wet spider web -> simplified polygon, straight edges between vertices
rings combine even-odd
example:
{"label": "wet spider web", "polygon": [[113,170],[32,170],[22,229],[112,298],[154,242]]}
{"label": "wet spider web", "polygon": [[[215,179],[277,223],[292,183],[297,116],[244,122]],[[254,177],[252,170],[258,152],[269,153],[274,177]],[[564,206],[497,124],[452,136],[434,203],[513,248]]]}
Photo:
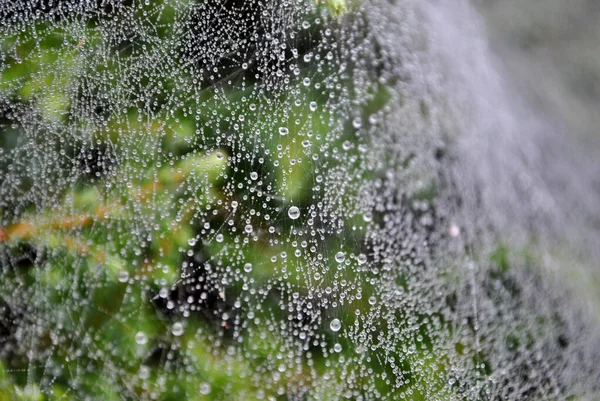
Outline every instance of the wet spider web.
{"label": "wet spider web", "polygon": [[[597,388],[598,329],[579,300],[549,267],[562,264],[560,255],[548,251],[558,227],[573,219],[569,233],[581,233],[583,261],[596,238],[597,192],[574,204],[582,189],[571,181],[589,182],[586,169],[575,170],[553,160],[554,168],[535,156],[544,143],[554,151],[562,146],[539,136],[544,129],[522,124],[497,86],[485,84],[486,98],[495,97],[501,108],[490,121],[490,106],[477,95],[490,62],[475,26],[475,36],[463,35],[462,64],[445,54],[444,40],[452,41],[455,18],[471,11],[462,2],[455,12],[436,4],[412,2],[214,1],[142,1],[110,2],[22,1],[0,7],[2,48],[0,94],[0,242],[2,274],[0,298],[0,378],[5,394],[36,399],[373,399],[442,400],[569,399],[593,395]],[[573,196],[556,197],[566,184]],[[568,207],[584,211],[574,221]],[[463,81],[467,63],[476,72]],[[489,138],[501,138],[492,151]],[[520,129],[533,131],[522,138]]]}

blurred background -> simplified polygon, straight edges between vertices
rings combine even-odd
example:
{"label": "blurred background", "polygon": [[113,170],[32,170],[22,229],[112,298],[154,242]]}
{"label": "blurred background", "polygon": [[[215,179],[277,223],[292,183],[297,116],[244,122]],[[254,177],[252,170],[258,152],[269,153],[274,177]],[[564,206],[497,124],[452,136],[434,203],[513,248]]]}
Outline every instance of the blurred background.
{"label": "blurred background", "polygon": [[541,111],[557,118],[557,124],[564,124],[568,135],[579,137],[585,147],[592,147],[594,152],[600,151],[600,137],[598,130],[600,123],[600,2],[593,0],[478,0],[476,4],[486,20],[491,45],[519,90]]}

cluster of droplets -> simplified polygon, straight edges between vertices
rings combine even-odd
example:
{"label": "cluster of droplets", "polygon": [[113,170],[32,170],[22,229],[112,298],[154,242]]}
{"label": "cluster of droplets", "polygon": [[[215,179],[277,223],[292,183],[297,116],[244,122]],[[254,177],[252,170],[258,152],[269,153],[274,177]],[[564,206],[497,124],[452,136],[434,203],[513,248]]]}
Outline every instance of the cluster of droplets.
{"label": "cluster of droplets", "polygon": [[[0,348],[0,359],[12,373],[26,371],[25,385],[45,393],[71,392],[82,398],[120,394],[133,399],[160,399],[174,394],[187,398],[198,394],[216,399],[371,399],[481,399],[482,394],[500,394],[517,399],[514,393],[494,393],[504,380],[514,379],[506,369],[514,364],[532,377],[516,385],[542,395],[561,393],[563,383],[549,379],[555,367],[521,361],[532,354],[523,340],[539,327],[533,313],[518,321],[510,310],[517,302],[502,260],[492,263],[490,270],[467,269],[460,228],[449,216],[456,201],[446,206],[436,198],[444,188],[440,177],[443,131],[440,106],[425,83],[430,79],[420,47],[423,23],[411,2],[360,4],[309,1],[197,3],[169,0],[113,5],[41,5],[10,9],[1,27],[0,140],[0,252],[4,279],[0,309],[0,333],[8,332]],[[102,376],[112,383],[105,387],[92,385]]]}

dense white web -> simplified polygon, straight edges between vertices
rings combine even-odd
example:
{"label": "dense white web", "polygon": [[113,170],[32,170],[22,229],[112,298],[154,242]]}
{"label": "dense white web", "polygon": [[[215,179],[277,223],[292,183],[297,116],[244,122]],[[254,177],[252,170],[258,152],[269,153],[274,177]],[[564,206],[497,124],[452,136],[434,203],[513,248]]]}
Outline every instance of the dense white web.
{"label": "dense white web", "polygon": [[[0,8],[0,392],[25,399],[109,399],[472,400],[583,399],[598,392],[599,330],[580,297],[557,270],[578,258],[584,266],[597,239],[598,193],[585,192],[588,170],[539,156],[547,151],[554,155],[563,145],[537,123],[523,122],[505,92],[468,6],[460,1],[454,10],[434,2],[398,1],[202,1],[166,0],[77,2],[59,0],[4,3]],[[460,23],[473,28],[467,35]]]}

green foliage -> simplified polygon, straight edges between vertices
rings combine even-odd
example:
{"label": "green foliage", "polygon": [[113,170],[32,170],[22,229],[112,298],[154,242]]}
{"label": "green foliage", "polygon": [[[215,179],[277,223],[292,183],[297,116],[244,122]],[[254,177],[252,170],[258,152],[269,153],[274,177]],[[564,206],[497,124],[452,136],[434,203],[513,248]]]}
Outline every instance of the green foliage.
{"label": "green foliage", "polygon": [[[14,184],[31,198],[0,210],[0,249],[3,269],[0,284],[0,327],[11,341],[0,365],[0,400],[103,399],[222,400],[282,399],[286,391],[309,387],[312,381],[328,375],[333,361],[360,359],[363,376],[342,378],[364,390],[369,382],[376,397],[394,397],[400,389],[415,400],[459,400],[459,379],[450,386],[446,380],[453,368],[447,355],[437,353],[440,342],[447,340],[483,383],[494,373],[485,350],[479,350],[476,337],[441,339],[456,328],[437,312],[399,307],[386,314],[380,313],[386,301],[368,275],[380,274],[401,291],[411,292],[411,274],[421,280],[422,260],[414,264],[415,271],[388,272],[383,266],[376,272],[363,268],[369,248],[368,229],[375,224],[387,225],[385,205],[364,216],[360,211],[366,191],[380,192],[386,181],[382,168],[366,169],[364,163],[399,165],[407,171],[417,157],[384,152],[381,161],[363,158],[369,138],[360,138],[356,128],[386,106],[393,96],[384,83],[370,84],[354,118],[343,121],[326,106],[341,90],[360,91],[359,85],[335,67],[314,67],[307,61],[283,91],[275,81],[270,91],[255,90],[263,78],[238,68],[197,92],[196,77],[212,73],[190,62],[183,45],[194,19],[179,14],[182,8],[168,1],[158,14],[152,1],[136,9],[140,21],[98,16],[39,21],[2,33],[1,99],[34,114],[43,124],[29,146],[61,154],[59,158],[25,158],[27,167],[45,174],[44,189],[37,188],[33,178]],[[314,3],[306,32],[298,37],[296,47],[324,58],[329,56],[317,46],[329,24],[337,25],[358,2],[331,0]],[[491,257],[494,301],[509,291],[516,299],[519,290],[512,275],[508,248],[500,246]],[[271,322],[314,328],[315,336],[298,355],[282,356],[285,332]],[[421,185],[398,204],[406,208],[433,207],[439,189],[430,177],[414,176]],[[23,149],[23,127],[5,123],[0,126],[0,148],[7,153]],[[515,352],[530,346],[535,335],[528,328],[515,330],[506,339],[507,347]],[[343,211],[343,225],[315,224],[315,206],[327,201],[332,216]],[[117,44],[102,36],[112,23],[131,36]],[[323,174],[337,171],[343,192],[324,187]],[[350,288],[348,298],[327,297],[336,285]],[[320,388],[320,399],[339,397],[339,387]],[[285,258],[297,270],[274,273],[278,262]],[[301,210],[300,225],[286,215],[292,205]],[[424,120],[432,117],[427,104],[420,102],[417,110]],[[331,319],[340,319],[345,335],[330,329]],[[263,388],[262,378],[277,382],[281,391]],[[276,241],[268,233],[294,233],[286,240]],[[319,236],[321,249],[313,250],[310,237]],[[34,328],[28,334],[14,332],[20,325]],[[401,257],[420,260],[413,249]],[[249,282],[265,291],[248,292]],[[210,264],[217,264],[223,274],[215,275]],[[466,330],[476,334],[472,317]],[[284,356],[298,365],[283,366]],[[370,327],[370,332],[359,331],[360,324]],[[320,154],[334,155],[323,163]],[[214,63],[222,68],[227,57]],[[448,282],[456,271],[449,268]]]}

